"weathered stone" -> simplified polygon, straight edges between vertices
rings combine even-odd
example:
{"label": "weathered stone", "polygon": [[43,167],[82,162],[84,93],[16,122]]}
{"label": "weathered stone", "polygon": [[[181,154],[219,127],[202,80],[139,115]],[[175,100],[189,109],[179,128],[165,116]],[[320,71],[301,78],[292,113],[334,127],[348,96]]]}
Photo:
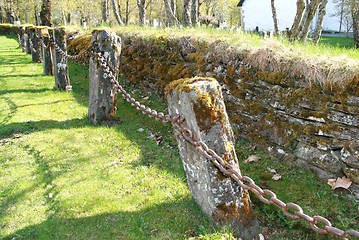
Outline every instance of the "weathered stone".
{"label": "weathered stone", "polygon": [[359,184],[359,169],[349,168],[343,168],[343,170],[346,176],[353,182]]}
{"label": "weathered stone", "polygon": [[359,169],[359,143],[357,142],[351,142],[348,144],[346,144],[340,152],[340,156],[342,161],[348,165],[349,167]]}
{"label": "weathered stone", "polygon": [[[67,58],[66,58],[60,53],[55,49],[54,50],[54,56],[53,60],[54,68],[55,86],[59,89],[62,90],[71,91],[72,89],[72,85],[71,87],[70,82],[68,70],[68,63]],[[55,44],[56,44],[60,47],[62,51],[66,53],[67,52],[66,47],[66,35],[65,28],[55,28],[53,32],[55,32],[53,36]]]}
{"label": "weathered stone", "polygon": [[[182,138],[177,138],[180,153],[186,173],[189,187],[191,191],[192,195],[202,208],[204,212],[213,218],[218,225],[228,225],[239,235],[244,239],[252,239],[258,232],[258,223],[251,209],[248,192],[244,191],[230,178],[222,174],[215,166],[212,162],[207,159],[194,147]],[[226,161],[239,171],[238,162],[234,148],[234,139],[232,130],[228,120],[222,95],[218,82],[213,79],[203,78],[194,78],[192,79],[183,79],[171,84],[168,88],[168,99],[169,111],[171,115],[182,114],[186,120],[186,124],[196,137],[206,143],[208,147],[220,155]]]}
{"label": "weathered stone", "polygon": [[53,66],[52,51],[51,46],[49,46],[50,41],[50,37],[49,28],[48,30],[47,28],[42,30],[42,40],[45,45],[49,47],[47,48],[42,47],[43,57],[43,63],[44,75],[53,75]]}
{"label": "weathered stone", "polygon": [[359,115],[354,115],[345,113],[341,111],[338,111],[332,110],[328,113],[327,117],[332,121],[340,123],[347,125],[354,126],[359,126]]}
{"label": "weathered stone", "polygon": [[[42,62],[41,57],[41,55],[39,43],[39,36],[37,35],[37,31],[36,27],[32,27],[28,29],[29,35],[29,37],[31,41],[30,45],[32,58],[32,62],[39,63],[41,63]],[[32,46],[31,44],[32,42]]]}
{"label": "weathered stone", "polygon": [[26,26],[25,29],[25,37],[24,35],[25,43],[25,51],[27,54],[31,54],[32,52],[30,45],[30,34],[29,29],[34,26]]}
{"label": "weathered stone", "polygon": [[[89,103],[89,116],[91,123],[95,125],[100,122],[107,121],[111,121],[116,119],[117,101],[117,91],[105,73],[102,66],[96,56],[92,55],[90,59],[90,70]],[[93,47],[96,52],[102,53],[102,56],[113,73],[115,81],[117,81],[118,75],[118,70],[120,62],[121,46],[121,40],[115,33],[104,30],[94,30],[92,33],[92,39]]]}
{"label": "weathered stone", "polygon": [[315,147],[300,142],[294,152],[294,153],[297,157],[302,159],[320,168],[331,172],[336,173],[340,172],[341,168],[339,160],[329,153],[325,151],[322,151]]}

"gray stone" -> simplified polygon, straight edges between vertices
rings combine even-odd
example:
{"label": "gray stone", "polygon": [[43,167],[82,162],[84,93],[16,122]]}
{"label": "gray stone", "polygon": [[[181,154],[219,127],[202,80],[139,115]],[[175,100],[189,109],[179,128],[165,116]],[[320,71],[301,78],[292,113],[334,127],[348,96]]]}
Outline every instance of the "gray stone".
{"label": "gray stone", "polygon": [[[68,60],[60,53],[54,49],[53,52],[54,73],[55,81],[55,85],[58,89],[62,90],[71,91],[72,89],[70,82],[68,68]],[[61,48],[63,52],[67,52],[66,35],[65,28],[55,28],[53,32],[53,35],[55,43]]]}
{"label": "gray stone", "polygon": [[[111,82],[107,77],[99,61],[95,55],[92,55],[90,59],[90,70],[89,76],[90,80],[89,93],[89,114],[90,122],[95,125],[100,122],[108,121],[112,121],[116,119],[117,101],[117,91]],[[115,80],[117,82],[121,50],[121,40],[115,33],[102,30],[94,30],[92,37],[93,48],[98,52],[102,53],[102,55],[110,69],[112,69]]]}
{"label": "gray stone", "polygon": [[[258,233],[259,227],[250,205],[249,199],[249,195],[239,187],[237,183],[227,176],[223,175],[211,161],[207,159],[194,147],[182,138],[177,138],[180,153],[186,174],[189,187],[192,195],[207,215],[211,216],[218,225],[229,225],[238,235],[244,239],[251,239]],[[191,79],[179,80],[171,84],[169,88],[168,101],[169,111],[172,116],[179,114],[183,115],[186,120],[186,124],[193,133],[195,137],[206,143],[210,149],[212,149],[239,172],[238,162],[234,148],[234,136],[226,113],[222,95],[218,82],[213,79],[203,78],[195,78]]]}
{"label": "gray stone", "polygon": [[340,111],[332,110],[328,113],[327,117],[331,120],[331,121],[344,124],[346,125],[353,126],[357,127],[359,124],[359,119],[358,115],[354,115],[345,113]]}
{"label": "gray stone", "polygon": [[297,157],[302,159],[324,170],[331,172],[336,173],[340,172],[341,168],[339,160],[329,153],[325,151],[322,151],[312,146],[300,142],[294,152],[294,153]]}
{"label": "gray stone", "polygon": [[359,184],[359,169],[349,168],[343,168],[343,170],[346,176],[353,182]]}

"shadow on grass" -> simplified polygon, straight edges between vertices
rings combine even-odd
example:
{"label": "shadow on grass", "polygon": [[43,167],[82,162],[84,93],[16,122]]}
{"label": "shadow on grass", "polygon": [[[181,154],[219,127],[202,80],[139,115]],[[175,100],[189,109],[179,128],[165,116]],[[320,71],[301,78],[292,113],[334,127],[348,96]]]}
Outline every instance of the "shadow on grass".
{"label": "shadow on grass", "polygon": [[0,90],[0,95],[10,94],[15,93],[41,93],[49,91],[53,91],[53,89],[51,88],[42,88],[38,89],[16,89],[4,90]]}
{"label": "shadow on grass", "polygon": [[[108,213],[87,217],[65,219],[55,215],[47,219],[40,224],[26,227],[9,235],[3,237],[4,240],[18,239],[137,239],[182,239],[202,235],[201,226],[196,226],[195,222],[199,214],[203,219],[203,223],[208,223],[208,218],[197,212],[190,212],[186,211],[187,206],[191,206],[196,203],[190,198],[184,198],[174,202],[169,202],[158,204],[153,207],[149,207],[142,210],[127,212],[120,211],[118,212]],[[181,224],[177,223],[181,220]]]}
{"label": "shadow on grass", "polygon": [[63,121],[50,120],[34,121],[23,122],[6,124],[0,124],[0,139],[8,138],[12,136],[10,135],[17,134],[28,134],[32,132],[42,131],[50,129],[69,129],[81,127],[88,125],[88,121],[87,117],[82,117],[84,118],[80,118]]}

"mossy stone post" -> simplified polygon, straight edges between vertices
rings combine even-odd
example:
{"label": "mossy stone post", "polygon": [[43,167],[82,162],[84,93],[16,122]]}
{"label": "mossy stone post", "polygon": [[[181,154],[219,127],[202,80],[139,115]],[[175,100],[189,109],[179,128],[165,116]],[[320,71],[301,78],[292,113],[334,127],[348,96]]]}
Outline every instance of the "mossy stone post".
{"label": "mossy stone post", "polygon": [[45,29],[42,29],[42,40],[45,45],[49,47],[46,48],[42,47],[43,59],[43,63],[44,75],[53,75],[53,67],[52,52],[50,44],[49,46],[50,40],[50,36],[49,31],[47,28],[43,28]]}
{"label": "mossy stone post", "polygon": [[26,38],[25,31],[25,27],[21,26],[19,28],[20,41],[21,41],[20,43],[22,51],[23,52],[25,52],[26,48]]}
{"label": "mossy stone post", "polygon": [[24,33],[25,37],[24,35],[25,44],[26,46],[25,45],[25,50],[26,54],[32,54],[32,50],[30,44],[30,31],[29,29],[33,26],[26,26],[25,29],[25,35]]}
{"label": "mossy stone post", "polygon": [[[54,50],[54,59],[53,57],[54,68],[55,86],[59,89],[61,90],[72,91],[72,87],[70,84],[69,74],[68,69],[68,60],[60,53],[55,49]],[[65,28],[61,27],[59,28],[55,28],[53,32],[54,40],[55,44],[64,52],[66,53],[67,51],[66,36]]]}
{"label": "mossy stone post", "polygon": [[[229,177],[222,174],[218,168],[209,160],[202,155],[196,148],[182,138],[177,136],[178,146],[186,174],[189,187],[192,195],[197,202],[202,208],[204,212],[208,215],[220,226],[226,226],[233,230],[237,235],[243,239],[252,239],[259,234],[259,225],[251,206],[248,192],[240,188],[236,182]],[[186,123],[188,127],[198,139],[205,143],[220,156],[234,167],[240,173],[239,166],[234,146],[234,136],[227,115],[220,86],[216,80],[211,78],[193,78],[191,79],[182,79],[171,83],[167,88],[167,97],[170,115],[175,115],[180,114],[186,119]]]}
{"label": "mossy stone post", "polygon": [[39,63],[41,63],[42,62],[40,56],[41,52],[40,54],[39,39],[37,33],[37,29],[36,27],[33,27],[29,28],[29,36],[31,40],[32,44],[31,54],[32,56],[32,62]]}
{"label": "mossy stone post", "polygon": [[[112,121],[116,119],[117,101],[117,92],[113,85],[105,75],[102,67],[98,59],[95,55],[92,55],[89,62],[89,76],[90,80],[89,91],[89,116],[91,123],[95,125],[101,122]],[[113,72],[113,73],[117,82],[121,50],[121,38],[114,33],[101,29],[92,31],[92,44],[94,51],[100,53],[105,60],[107,64]]]}

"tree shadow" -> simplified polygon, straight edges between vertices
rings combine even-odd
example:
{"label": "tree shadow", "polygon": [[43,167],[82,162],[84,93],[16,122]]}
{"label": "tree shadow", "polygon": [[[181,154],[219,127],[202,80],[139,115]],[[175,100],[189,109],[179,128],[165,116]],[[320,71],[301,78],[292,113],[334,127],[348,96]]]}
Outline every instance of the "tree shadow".
{"label": "tree shadow", "polygon": [[83,127],[88,125],[88,119],[84,117],[80,118],[62,121],[50,120],[32,121],[24,122],[20,122],[5,124],[0,124],[0,136],[2,136],[0,139],[8,138],[16,134],[29,134],[33,132],[42,131],[50,129],[69,129]]}
{"label": "tree shadow", "polygon": [[16,89],[4,90],[0,90],[0,95],[10,94],[17,93],[41,93],[49,91],[55,91],[51,88],[40,88],[38,89]]}
{"label": "tree shadow", "polygon": [[[124,211],[120,211],[79,218],[63,218],[57,215],[53,215],[41,223],[36,225],[28,226],[9,235],[3,237],[4,240],[21,239],[121,239],[182,239],[202,235],[201,229],[202,225],[196,225],[198,218],[202,218],[204,223],[209,223],[209,219],[205,215],[201,214],[198,208],[193,213],[193,207],[196,203],[190,198],[184,198],[174,202],[167,202],[159,204],[139,210],[128,212]],[[214,226],[209,231],[216,231]],[[181,224],[177,223],[181,220]]]}

